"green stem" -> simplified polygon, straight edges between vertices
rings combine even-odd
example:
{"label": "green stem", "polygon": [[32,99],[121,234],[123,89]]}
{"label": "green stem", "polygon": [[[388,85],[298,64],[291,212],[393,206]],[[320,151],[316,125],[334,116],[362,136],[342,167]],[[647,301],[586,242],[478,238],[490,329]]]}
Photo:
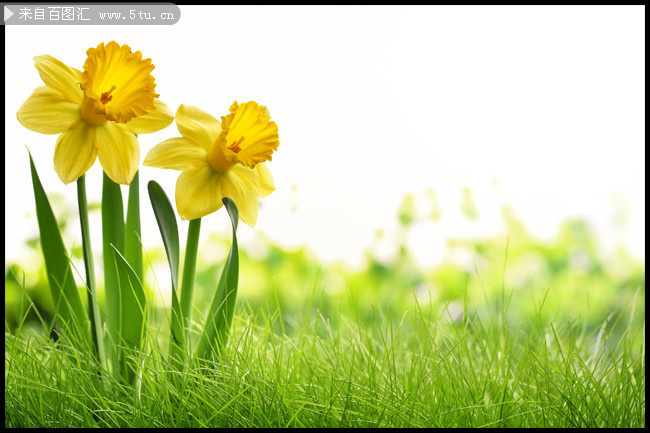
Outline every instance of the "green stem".
{"label": "green stem", "polygon": [[82,175],[77,181],[78,203],[80,220],[81,224],[83,253],[88,291],[88,305],[92,336],[96,354],[103,368],[106,368],[101,317],[98,300],[91,243],[90,237],[88,211],[85,182],[85,175]]}
{"label": "green stem", "polygon": [[187,239],[182,280],[180,293],[181,299],[180,301],[184,327],[186,335],[187,344],[189,344],[189,327],[191,316],[191,309],[195,276],[196,262],[199,239],[201,219],[199,218],[190,221]]}

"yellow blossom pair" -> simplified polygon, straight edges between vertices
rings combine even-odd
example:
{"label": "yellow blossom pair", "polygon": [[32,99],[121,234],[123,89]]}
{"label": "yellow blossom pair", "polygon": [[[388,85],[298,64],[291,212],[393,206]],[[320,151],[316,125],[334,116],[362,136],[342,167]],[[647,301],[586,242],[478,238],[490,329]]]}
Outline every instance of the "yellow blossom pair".
{"label": "yellow blossom pair", "polygon": [[[87,171],[98,157],[106,174],[116,183],[129,185],[138,169],[140,154],[136,134],[155,132],[168,126],[174,118],[165,104],[157,100],[151,59],[143,59],[140,51],[133,53],[128,45],[120,45],[113,41],[88,50],[83,72],[68,66],[48,54],[34,57],[35,65],[45,85],[36,89],[18,110],[17,117],[21,124],[31,130],[47,134],[60,134],[55,146],[54,167],[61,180],[66,184],[75,181]],[[181,105],[176,114],[176,123],[182,137],[166,140],[150,151],[143,163],[148,166],[182,170],[176,189],[176,205],[181,218],[190,220],[202,217],[222,207],[222,198],[228,196],[238,204],[241,220],[253,227],[257,218],[259,197],[268,196],[274,189],[271,173],[264,164],[279,145],[277,125],[271,120],[267,109],[252,101],[238,105],[236,101],[221,122],[198,108]]]}

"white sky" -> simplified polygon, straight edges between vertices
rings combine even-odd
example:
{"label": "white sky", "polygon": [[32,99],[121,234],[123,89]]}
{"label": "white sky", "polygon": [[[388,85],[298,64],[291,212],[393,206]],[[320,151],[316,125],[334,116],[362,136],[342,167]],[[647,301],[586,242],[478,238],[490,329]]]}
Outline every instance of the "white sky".
{"label": "white sky", "polygon": [[[194,105],[218,117],[224,115],[232,102],[253,100],[268,106],[279,127],[281,145],[270,164],[277,190],[262,201],[257,227],[239,226],[244,246],[262,233],[286,246],[310,245],[323,260],[343,259],[356,264],[379,227],[391,234],[396,225],[396,210],[405,192],[420,194],[433,187],[443,210],[440,223],[420,226],[408,242],[422,265],[433,264],[439,259],[446,238],[489,235],[501,230],[499,208],[508,202],[536,235],[552,236],[563,217],[584,216],[595,226],[606,248],[621,244],[644,259],[645,217],[645,125],[644,6],[487,7],[277,7],[181,6],[181,20],[172,26],[6,26],[5,137],[5,251],[7,263],[22,255],[24,239],[37,233],[26,144],[32,152],[47,193],[61,192],[76,204],[76,184],[63,185],[54,172],[52,160],[56,135],[42,135],[25,129],[16,121],[15,111],[41,82],[31,58],[46,53],[82,70],[86,48],[112,40],[127,44],[153,60],[159,97],[175,111],[180,103]],[[141,167],[143,241],[145,246],[162,244],[146,192],[146,182],[155,178],[172,198],[178,172]],[[459,206],[462,188],[471,187],[481,219],[470,223],[460,215]],[[174,124],[156,134],[140,135],[141,159],[158,142],[180,135]],[[101,173],[98,161],[86,176],[90,201],[101,198]],[[202,232],[228,230],[227,215],[222,211],[203,219]],[[630,213],[625,230],[616,230],[614,220],[622,205]],[[99,219],[91,220],[95,250],[101,246]],[[183,245],[187,222],[180,224]]]}

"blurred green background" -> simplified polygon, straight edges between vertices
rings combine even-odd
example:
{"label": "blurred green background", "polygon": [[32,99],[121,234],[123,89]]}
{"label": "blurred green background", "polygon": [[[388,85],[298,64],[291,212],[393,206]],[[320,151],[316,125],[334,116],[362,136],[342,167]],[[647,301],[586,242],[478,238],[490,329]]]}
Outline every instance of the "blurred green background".
{"label": "blurred green background", "polygon": [[[319,308],[323,316],[335,322],[341,315],[359,320],[371,327],[379,314],[392,313],[397,317],[416,308],[415,298],[420,308],[455,321],[462,319],[464,310],[488,317],[509,304],[507,319],[513,325],[531,325],[541,301],[548,290],[542,314],[544,320],[578,321],[589,329],[597,329],[609,318],[627,316],[613,332],[620,334],[629,323],[629,317],[636,312],[633,327],[645,325],[645,264],[621,249],[606,255],[602,252],[594,232],[586,222],[579,219],[565,220],[558,228],[554,238],[542,241],[530,234],[511,207],[501,209],[505,230],[497,236],[478,239],[454,239],[447,242],[444,261],[436,266],[422,267],[416,263],[406,244],[409,234],[419,224],[439,221],[440,210],[434,205],[430,214],[424,216],[416,214],[412,196],[406,195],[395,215],[400,231],[389,240],[393,254],[380,254],[377,245],[386,241],[386,233],[377,230],[375,243],[367,247],[363,266],[351,267],[343,262],[321,262],[309,248],[287,249],[271,242],[261,234],[254,250],[240,248],[240,283],[237,311],[259,313],[258,318],[281,313],[282,320],[274,322],[279,333],[286,327],[293,326],[313,297],[313,309]],[[6,264],[5,283],[5,331],[41,328],[39,313],[46,323],[51,323],[53,305],[47,281],[39,240],[35,238],[28,241],[30,254],[20,263]],[[226,226],[221,234],[202,233],[198,259],[193,320],[197,328],[211,301],[231,242]],[[149,300],[149,326],[167,334],[170,299],[170,282],[164,248],[145,249],[145,284]],[[51,196],[51,201],[65,240],[79,227],[75,207],[60,196]],[[481,217],[472,201],[471,190],[464,191],[461,206],[464,217],[471,220]],[[80,245],[71,250],[80,290],[83,286],[83,264]],[[103,303],[103,275],[100,268],[97,274],[100,299]],[[91,206],[90,214],[99,212],[99,203]],[[95,266],[101,266],[100,254],[95,252]]]}

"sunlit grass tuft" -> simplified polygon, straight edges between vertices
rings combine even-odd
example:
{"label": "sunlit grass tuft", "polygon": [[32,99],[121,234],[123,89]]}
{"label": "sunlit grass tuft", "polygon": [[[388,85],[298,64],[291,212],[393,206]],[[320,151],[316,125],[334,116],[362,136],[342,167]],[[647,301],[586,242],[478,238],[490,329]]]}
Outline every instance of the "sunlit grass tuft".
{"label": "sunlit grass tuft", "polygon": [[588,330],[578,318],[543,319],[544,299],[557,295],[551,290],[534,301],[537,319],[520,326],[508,320],[508,307],[515,303],[531,302],[529,294],[508,293],[491,307],[453,311],[447,307],[421,306],[415,301],[407,312],[376,309],[370,321],[355,314],[326,316],[321,311],[322,299],[315,291],[299,316],[284,316],[279,309],[254,310],[241,303],[234,318],[231,340],[219,357],[211,362],[188,361],[182,370],[167,360],[169,335],[157,335],[161,327],[149,329],[144,340],[145,354],[133,354],[142,371],[134,386],[125,386],[90,364],[94,358],[90,354],[77,352],[64,335],[55,342],[37,330],[21,329],[14,335],[5,333],[5,426],[10,427],[266,427],[643,427],[645,423],[645,313],[621,312],[611,316],[597,329]]}

